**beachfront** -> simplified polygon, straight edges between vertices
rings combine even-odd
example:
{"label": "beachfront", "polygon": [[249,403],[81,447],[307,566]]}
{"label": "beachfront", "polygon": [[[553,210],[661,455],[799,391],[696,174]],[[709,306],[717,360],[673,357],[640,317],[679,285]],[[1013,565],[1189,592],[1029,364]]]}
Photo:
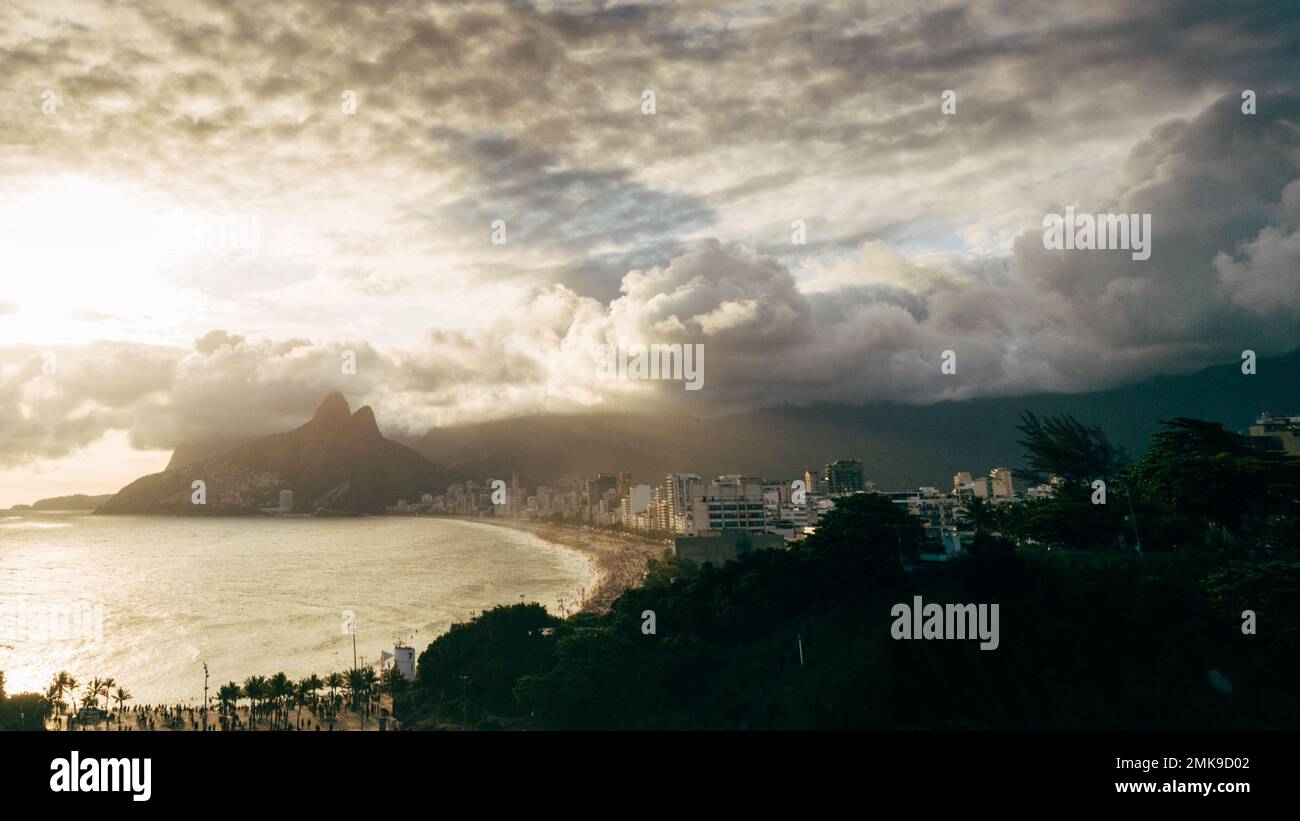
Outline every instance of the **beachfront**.
{"label": "beachfront", "polygon": [[487,518],[453,517],[468,521],[504,527],[526,532],[558,547],[579,552],[590,560],[593,574],[581,593],[578,606],[556,614],[563,617],[577,611],[605,612],[622,592],[643,583],[649,559],[658,557],[671,548],[669,544],[632,533],[535,521]]}
{"label": "beachfront", "polygon": [[[393,686],[403,687],[388,670],[382,678],[365,676],[362,669],[355,702],[347,689],[346,676],[341,674],[333,683],[338,692],[324,692],[332,677],[310,677],[300,682],[282,681],[277,689],[270,686],[283,676],[253,679],[241,686],[233,682],[213,690],[209,708],[189,703],[126,705],[120,701],[114,704],[116,682],[94,679],[84,685],[88,692],[68,709],[64,698],[77,690],[78,682],[65,672],[54,677],[47,693],[50,703],[64,706],[45,721],[49,730],[116,732],[149,731],[348,731],[400,729],[400,723],[392,718]],[[463,521],[501,526],[529,534],[560,550],[577,552],[586,559],[589,576],[572,602],[561,599],[554,615],[565,617],[579,611],[604,612],[622,592],[643,582],[649,559],[663,554],[668,545],[636,534],[540,522],[467,518]],[[123,699],[130,700],[130,694],[118,688]],[[102,700],[104,710],[95,705]]]}
{"label": "beachfront", "polygon": [[57,715],[46,718],[46,729],[53,731],[103,732],[202,732],[269,731],[394,731],[400,729],[400,723],[392,717],[392,697],[387,694],[376,695],[367,706],[351,707],[340,694],[333,698],[327,696],[279,705],[259,705],[254,719],[251,706],[217,705],[208,710],[190,705],[137,705],[109,710],[84,711],[75,715]]}

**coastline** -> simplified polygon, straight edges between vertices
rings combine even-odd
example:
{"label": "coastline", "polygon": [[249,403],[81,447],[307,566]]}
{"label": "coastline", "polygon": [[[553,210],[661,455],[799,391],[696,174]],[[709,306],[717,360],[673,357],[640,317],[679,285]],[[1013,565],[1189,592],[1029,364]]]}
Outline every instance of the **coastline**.
{"label": "coastline", "polygon": [[523,520],[453,516],[447,518],[507,528],[527,533],[558,548],[580,553],[588,559],[593,573],[585,589],[580,612],[605,612],[622,592],[642,583],[649,558],[661,556],[668,546],[661,542],[638,537],[633,534],[581,528],[575,526]]}

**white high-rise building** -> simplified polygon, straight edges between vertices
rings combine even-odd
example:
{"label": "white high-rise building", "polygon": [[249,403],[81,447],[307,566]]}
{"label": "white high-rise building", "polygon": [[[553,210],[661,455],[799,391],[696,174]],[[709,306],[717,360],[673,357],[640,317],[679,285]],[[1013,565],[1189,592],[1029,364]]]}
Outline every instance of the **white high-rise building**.
{"label": "white high-rise building", "polygon": [[633,515],[642,514],[648,511],[650,505],[652,494],[652,490],[650,486],[646,484],[636,484],[629,487],[628,497],[630,501],[631,512]]}
{"label": "white high-rise building", "polygon": [[1003,467],[993,468],[990,474],[989,480],[991,488],[991,494],[993,498],[1009,500],[1014,497],[1014,484],[1011,470]]}
{"label": "white high-rise building", "polygon": [[663,529],[681,533],[687,532],[686,517],[693,512],[693,501],[702,482],[699,475],[688,473],[671,473],[666,476],[662,523]]}
{"label": "white high-rise building", "polygon": [[741,529],[756,533],[763,533],[766,529],[766,512],[763,493],[762,480],[739,476],[725,476],[698,488],[697,495],[692,504],[694,528],[697,533],[713,530]]}

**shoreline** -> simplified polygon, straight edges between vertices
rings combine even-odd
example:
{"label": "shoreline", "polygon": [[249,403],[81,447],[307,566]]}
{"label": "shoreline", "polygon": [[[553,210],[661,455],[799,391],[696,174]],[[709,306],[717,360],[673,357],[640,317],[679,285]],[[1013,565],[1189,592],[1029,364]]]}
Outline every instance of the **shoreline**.
{"label": "shoreline", "polygon": [[[420,628],[408,643],[420,652],[457,622],[467,621],[466,613],[519,602],[517,595],[485,595],[494,579],[506,580],[518,575],[523,586],[514,589],[530,592],[530,601],[541,601],[552,614],[563,617],[605,606],[628,585],[616,559],[630,552],[637,561],[636,584],[646,559],[618,538],[600,537],[595,545],[584,545],[577,528],[510,522],[514,530],[532,538],[484,530],[460,531],[451,520],[501,525],[506,523],[473,517],[389,515],[361,521],[327,522],[296,518],[277,522],[261,516],[231,529],[218,520],[160,516],[105,517],[138,520],[143,524],[130,526],[124,533],[199,533],[188,540],[198,556],[207,551],[201,533],[228,531],[282,546],[306,541],[335,546],[340,540],[387,545],[390,530],[401,550],[413,572],[448,575],[429,559],[432,544],[471,542],[489,547],[501,545],[500,560],[495,549],[486,551],[484,558],[451,571],[474,582],[464,594],[453,584],[439,583],[430,589],[451,589],[451,607],[430,611],[427,604],[405,603],[400,610],[411,610],[410,627]],[[217,631],[210,642],[197,632],[193,643],[223,682],[229,677],[242,681],[249,674],[265,675],[285,668],[295,677],[343,670],[351,660],[346,647],[333,656],[297,639],[299,631],[250,621],[268,636],[285,634],[288,638],[274,650],[243,647]],[[113,669],[140,701],[188,707],[201,702],[201,691],[193,691],[186,675],[186,662],[168,658],[163,665],[141,667],[136,661],[147,656],[124,637],[104,644]],[[109,533],[123,528],[91,528],[99,518],[84,510],[25,511],[0,513],[0,554],[9,555],[11,528],[73,527],[53,534],[25,530],[14,546],[47,544],[59,540],[75,542],[81,552],[97,540],[85,534]],[[67,667],[79,678],[90,676],[91,657],[76,650],[63,661],[41,657],[23,641],[14,646],[0,645],[0,668],[17,668],[17,692],[42,690],[56,671]],[[293,586],[293,590],[334,591],[371,590],[375,585],[358,585],[328,568]],[[380,631],[364,643],[365,661],[376,666],[380,648],[392,653],[392,645],[380,641]],[[15,586],[14,594],[38,595],[38,591]],[[242,616],[234,613],[225,623],[243,625]],[[375,601],[390,601],[392,597],[380,590]],[[154,550],[165,563],[168,549]],[[243,566],[231,559],[231,574]],[[200,590],[185,594],[205,600]],[[118,670],[133,669],[137,672],[125,677]],[[459,610],[454,604],[463,598],[467,604]],[[375,559],[356,559],[373,565]],[[331,633],[338,629],[330,618]],[[200,669],[198,683],[205,683]]]}
{"label": "shoreline", "polygon": [[668,547],[662,542],[638,537],[632,534],[581,528],[577,526],[534,521],[456,516],[446,518],[507,528],[529,534],[558,548],[579,553],[588,559],[593,574],[584,592],[579,612],[605,612],[623,591],[641,585],[649,558],[659,558]]}

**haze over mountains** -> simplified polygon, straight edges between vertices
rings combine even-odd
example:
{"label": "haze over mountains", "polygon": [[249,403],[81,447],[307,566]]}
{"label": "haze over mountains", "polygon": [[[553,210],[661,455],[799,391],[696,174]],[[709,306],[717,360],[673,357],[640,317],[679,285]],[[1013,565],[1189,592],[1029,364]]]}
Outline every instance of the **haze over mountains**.
{"label": "haze over mountains", "polygon": [[[694,472],[706,476],[735,472],[787,479],[837,458],[861,458],[868,478],[884,490],[931,485],[947,487],[956,470],[983,473],[996,466],[1021,467],[1017,425],[1021,411],[1071,415],[1102,428],[1136,458],[1161,419],[1187,416],[1219,422],[1232,430],[1244,430],[1260,411],[1300,414],[1300,350],[1281,357],[1260,360],[1256,375],[1243,375],[1238,364],[1218,366],[1188,375],[1163,377],[1107,391],[1078,394],[1049,394],[914,406],[886,403],[858,406],[826,403],[766,410],[711,419],[660,413],[599,413],[536,416],[438,428],[400,443],[382,437],[369,406],[352,413],[341,393],[330,393],[310,422],[294,430],[244,443],[189,443],[177,448],[166,471],[136,480],[99,509],[107,513],[248,513],[275,505],[281,488],[295,491],[295,512],[378,512],[400,498],[418,499],[422,492],[442,493],[451,482],[509,477],[516,472],[525,486],[552,483],[566,474],[630,471],[637,481],[656,481],[670,471]],[[191,505],[191,481],[197,477],[207,481],[208,506]]]}
{"label": "haze over mountains", "polygon": [[[367,405],[353,413],[342,394],[334,391],[325,398],[309,422],[289,432],[263,437],[212,456],[212,445],[181,448],[166,471],[133,481],[99,509],[100,513],[243,514],[277,506],[280,490],[294,491],[294,512],[377,513],[401,498],[418,499],[423,492],[444,492],[448,484],[460,478],[458,473],[433,463],[408,447],[382,437],[372,411]],[[192,503],[192,481],[206,482],[207,504]]]}
{"label": "haze over mountains", "polygon": [[637,481],[657,480],[670,471],[694,472],[706,476],[737,472],[776,478],[795,478],[805,467],[816,467],[837,458],[861,458],[867,478],[885,490],[931,485],[947,488],[956,470],[986,472],[994,466],[1022,466],[1016,426],[1024,409],[1041,414],[1072,414],[1084,422],[1099,425],[1134,458],[1142,452],[1159,419],[1187,416],[1219,422],[1232,430],[1243,430],[1262,409],[1288,415],[1300,412],[1300,350],[1282,357],[1259,360],[1256,375],[1243,375],[1239,364],[1216,366],[1190,375],[1163,377],[1112,390],[1080,394],[1049,394],[914,406],[889,403],[860,406],[825,404],[774,409],[714,419],[662,414],[590,414],[530,417],[434,429],[411,445],[422,453],[476,477],[506,477],[517,471],[525,484],[550,482],[565,473],[590,474],[600,471],[630,470]]}

